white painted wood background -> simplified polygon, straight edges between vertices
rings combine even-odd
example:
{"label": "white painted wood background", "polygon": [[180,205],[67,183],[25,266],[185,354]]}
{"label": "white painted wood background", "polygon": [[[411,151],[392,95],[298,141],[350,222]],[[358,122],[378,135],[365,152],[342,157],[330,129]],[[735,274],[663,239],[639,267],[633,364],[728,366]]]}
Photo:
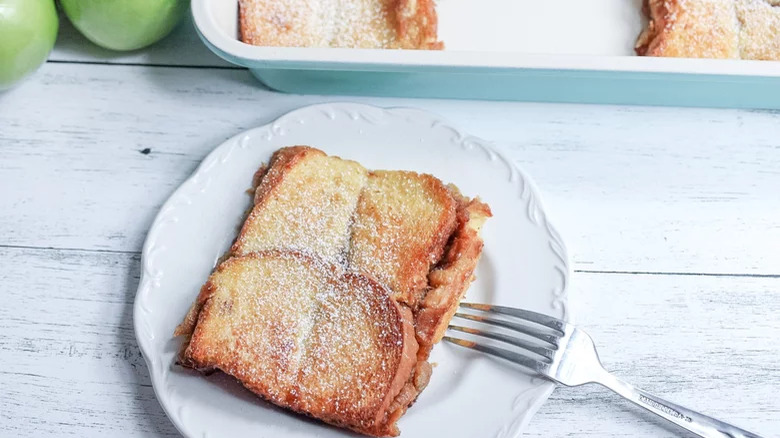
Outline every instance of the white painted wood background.
{"label": "white painted wood background", "polygon": [[[245,71],[228,66],[199,43],[189,22],[157,46],[139,53],[113,54],[89,44],[63,20],[57,47],[41,71],[17,88],[0,95],[0,367],[0,437],[178,436],[156,401],[132,328],[132,305],[139,277],[140,248],[157,209],[211,149],[238,132],[265,123],[297,107],[317,102],[347,100],[386,106],[413,106],[439,113],[467,131],[508,147],[512,157],[536,179],[551,217],[567,243],[574,267],[570,299],[578,323],[594,336],[605,365],[620,376],[649,391],[771,437],[780,433],[780,112],[566,105],[283,95],[263,88]],[[526,437],[659,437],[688,436],[647,415],[602,388],[559,388],[529,425]]]}

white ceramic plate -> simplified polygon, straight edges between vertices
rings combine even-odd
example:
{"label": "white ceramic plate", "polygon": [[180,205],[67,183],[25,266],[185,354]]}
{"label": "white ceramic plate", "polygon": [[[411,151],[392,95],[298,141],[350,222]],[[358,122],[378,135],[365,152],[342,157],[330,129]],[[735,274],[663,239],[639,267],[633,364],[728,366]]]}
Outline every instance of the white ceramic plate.
{"label": "white ceramic plate", "polygon": [[[246,192],[256,169],[278,148],[289,145],[307,144],[376,169],[406,169],[430,173],[459,187],[468,196],[478,195],[490,205],[495,216],[484,225],[484,252],[467,300],[520,307],[567,318],[566,294],[569,272],[565,247],[545,216],[533,184],[515,165],[486,142],[463,133],[431,114],[411,109],[387,109],[355,104],[329,104],[307,107],[285,115],[273,123],[236,136],[215,149],[164,205],[150,229],[143,251],[143,272],[134,307],[134,327],[159,401],[177,428],[187,437],[340,437],[343,431],[270,406],[221,373],[206,377],[173,365],[179,342],[171,335],[221,254],[228,248],[252,199]],[[435,348],[430,359],[437,364],[429,385],[399,424],[403,437],[516,437],[554,388],[552,384],[529,375],[512,365],[444,342]]]}

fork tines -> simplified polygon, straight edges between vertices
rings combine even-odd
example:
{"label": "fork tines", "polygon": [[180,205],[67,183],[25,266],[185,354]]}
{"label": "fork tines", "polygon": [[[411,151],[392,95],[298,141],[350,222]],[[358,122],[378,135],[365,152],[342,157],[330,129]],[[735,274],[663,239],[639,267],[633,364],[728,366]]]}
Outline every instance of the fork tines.
{"label": "fork tines", "polygon": [[[542,373],[548,370],[559,344],[559,340],[565,333],[567,323],[550,316],[526,310],[502,306],[496,306],[472,303],[460,303],[461,310],[466,309],[477,311],[488,315],[458,312],[454,316],[463,319],[508,329],[513,334],[506,334],[494,330],[490,331],[450,324],[448,329],[472,335],[494,340],[534,353],[536,357],[482,343],[475,342],[446,335],[443,339],[461,346],[497,356]],[[540,342],[534,342],[515,335],[515,333],[526,335]]]}

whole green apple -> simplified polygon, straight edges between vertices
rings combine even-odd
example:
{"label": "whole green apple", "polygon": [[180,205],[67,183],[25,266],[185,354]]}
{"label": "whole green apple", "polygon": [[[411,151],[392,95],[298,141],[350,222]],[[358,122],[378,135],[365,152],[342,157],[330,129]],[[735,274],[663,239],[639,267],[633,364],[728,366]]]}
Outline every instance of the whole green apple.
{"label": "whole green apple", "polygon": [[0,90],[9,88],[23,78],[34,71],[47,59],[56,39],[58,27],[58,20],[54,0],[0,0]]}
{"label": "whole green apple", "polygon": [[181,19],[189,5],[189,0],[59,0],[66,14],[76,28],[91,41],[103,47],[115,50],[134,50],[153,44],[167,35]]}

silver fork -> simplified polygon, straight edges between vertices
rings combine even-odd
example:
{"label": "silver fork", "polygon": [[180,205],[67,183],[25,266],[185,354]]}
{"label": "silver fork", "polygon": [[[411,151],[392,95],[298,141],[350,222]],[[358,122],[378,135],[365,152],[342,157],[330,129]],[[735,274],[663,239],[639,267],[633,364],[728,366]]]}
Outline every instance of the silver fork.
{"label": "silver fork", "polygon": [[[455,313],[456,317],[497,326],[535,338],[540,342],[536,343],[514,336],[494,331],[486,331],[468,327],[450,325],[449,329],[499,341],[519,348],[521,352],[448,336],[443,339],[461,346],[473,349],[505,359],[532,370],[553,381],[566,386],[577,386],[589,383],[598,383],[639,406],[699,436],[707,438],[761,438],[760,436],[652,395],[618,379],[603,368],[592,339],[587,333],[564,321],[543,314],[515,308],[482,304],[461,303],[461,307],[476,310],[481,314]],[[492,314],[505,315],[498,318],[490,316]]]}

